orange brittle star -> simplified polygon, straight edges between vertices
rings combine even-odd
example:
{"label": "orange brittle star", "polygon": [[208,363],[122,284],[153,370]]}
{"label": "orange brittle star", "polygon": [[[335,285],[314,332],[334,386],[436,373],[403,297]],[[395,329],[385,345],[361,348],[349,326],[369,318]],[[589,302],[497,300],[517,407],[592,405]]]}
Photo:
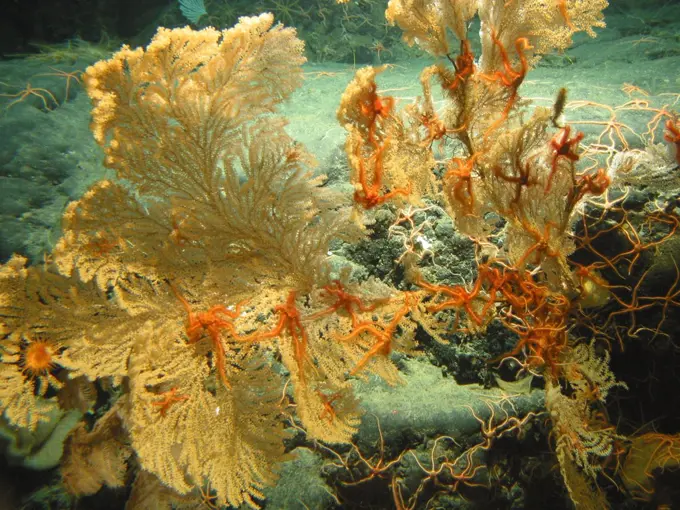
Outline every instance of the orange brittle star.
{"label": "orange brittle star", "polygon": [[162,400],[152,402],[152,406],[153,405],[159,408],[160,416],[165,417],[171,405],[178,402],[184,401],[189,399],[189,396],[185,395],[177,395],[178,388],[173,386],[169,391],[159,394],[162,398]]}
{"label": "orange brittle star", "polygon": [[219,378],[226,387],[232,389],[226,375],[226,354],[221,335],[222,330],[227,330],[233,338],[240,339],[233,321],[240,315],[243,302],[238,303],[232,311],[223,305],[212,306],[208,311],[197,313],[193,312],[189,303],[172,285],[171,288],[188,314],[186,333],[189,339],[189,344],[195,344],[207,335],[211,341],[215,358],[216,368]]}

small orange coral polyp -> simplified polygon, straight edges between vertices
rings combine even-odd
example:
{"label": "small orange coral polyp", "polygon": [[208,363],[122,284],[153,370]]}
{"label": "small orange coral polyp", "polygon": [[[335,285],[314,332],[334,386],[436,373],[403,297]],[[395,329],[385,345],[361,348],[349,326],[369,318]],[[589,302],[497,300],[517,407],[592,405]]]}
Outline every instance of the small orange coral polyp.
{"label": "small orange coral polyp", "polygon": [[23,354],[23,361],[24,371],[33,377],[45,375],[54,367],[53,357],[54,351],[53,347],[49,342],[42,340],[37,341],[32,341],[26,348]]}

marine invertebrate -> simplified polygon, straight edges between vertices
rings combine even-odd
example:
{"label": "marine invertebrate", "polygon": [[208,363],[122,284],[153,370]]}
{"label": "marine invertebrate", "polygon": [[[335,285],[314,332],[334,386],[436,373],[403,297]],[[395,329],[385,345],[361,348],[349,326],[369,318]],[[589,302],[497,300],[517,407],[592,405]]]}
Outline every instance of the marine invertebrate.
{"label": "marine invertebrate", "polygon": [[26,341],[27,345],[23,349],[21,353],[21,363],[24,372],[28,374],[31,378],[36,378],[48,375],[51,369],[55,368],[55,363],[54,358],[56,354],[57,350],[48,340],[40,339]]}
{"label": "marine invertebrate", "polygon": [[666,131],[664,135],[664,139],[675,146],[675,159],[677,164],[680,165],[680,124],[676,121],[669,119],[665,123]]}
{"label": "marine invertebrate", "polygon": [[[279,102],[289,96],[302,79],[302,46],[292,30],[273,25],[272,15],[242,19],[235,28],[223,31],[160,30],[147,49],[126,48],[88,69],[84,82],[93,102],[93,133],[117,178],[98,183],[65,211],[64,236],[45,267],[28,268],[17,258],[0,269],[1,410],[12,423],[34,425],[36,408],[54,406],[54,401],[37,394],[31,376],[47,377],[53,362],[70,375],[110,380],[121,387],[120,421],[143,470],[137,487],[144,487],[146,472],[185,497],[199,492],[207,505],[258,505],[263,487],[276,480],[272,465],[286,458],[283,444],[285,421],[313,439],[349,444],[361,417],[348,378],[377,374],[393,384],[400,376],[388,356],[397,349],[408,352],[418,327],[440,339],[459,331],[462,316],[468,333],[477,333],[495,321],[514,335],[515,344],[493,362],[511,359],[526,373],[543,378],[560,468],[570,491],[598,504],[603,499],[592,482],[619,453],[622,439],[601,410],[611,389],[619,385],[608,367],[609,355],[573,333],[583,326],[611,347],[615,334],[662,333],[671,306],[679,305],[680,270],[668,290],[656,296],[642,296],[643,286],[612,285],[605,278],[630,276],[645,254],[676,234],[678,218],[660,207],[638,219],[614,209],[607,194],[614,175],[598,165],[577,172],[582,136],[555,121],[562,106],[522,115],[519,87],[538,58],[550,48],[566,48],[573,32],[598,27],[603,1],[577,5],[569,0],[549,4],[535,0],[438,2],[427,0],[391,0],[387,15],[403,26],[408,43],[418,42],[444,62],[422,71],[423,97],[400,112],[395,98],[380,94],[375,78],[387,67],[360,69],[343,96],[337,117],[348,132],[346,148],[355,189],[353,213],[310,172],[308,153],[284,132],[285,121],[273,114]],[[415,232],[413,216],[424,197],[439,198],[439,185],[445,191],[443,201],[459,231],[477,242],[476,275],[469,284],[447,285],[419,275],[416,256],[399,258],[420,288],[403,291],[382,283],[333,280],[327,258],[332,237],[352,241],[362,236],[354,224],[395,198],[411,204],[394,223],[407,222]],[[453,438],[439,435],[423,455],[409,448],[387,459],[379,424],[379,453],[371,457],[353,446],[348,454],[331,453],[358,483],[389,479],[395,504],[416,509],[420,498],[484,485],[484,460],[501,437],[520,435],[534,413],[521,418],[502,406],[489,404],[488,411],[468,407],[482,435],[479,443],[453,454]],[[591,232],[585,201],[599,196],[618,217]],[[483,23],[480,60],[475,63],[467,33],[469,20],[477,14]],[[621,234],[624,246],[618,254],[606,255],[593,243],[607,232]],[[656,308],[661,316],[658,327],[636,322],[636,313]],[[435,110],[430,81],[438,78],[444,98],[442,110]],[[407,458],[418,475],[406,481],[395,470]],[[60,348],[48,352],[38,334],[50,331]],[[446,34],[449,29],[460,39],[460,54],[453,56]],[[568,259],[577,247],[589,253],[583,265]],[[413,237],[404,235],[404,248],[412,256]],[[572,232],[579,214],[584,226],[579,237]],[[608,303],[620,310],[583,310]],[[37,339],[29,357],[21,358],[21,349],[29,346]],[[605,318],[597,329],[593,324],[598,312]],[[656,238],[640,236],[640,224]],[[615,324],[624,315],[631,316],[628,325]],[[604,128],[621,128],[611,119]]]}
{"label": "marine invertebrate", "polygon": [[375,357],[379,355],[384,356],[388,356],[391,352],[397,329],[404,318],[416,304],[417,300],[415,295],[407,292],[403,294],[403,300],[402,304],[392,315],[388,323],[380,323],[372,321],[364,321],[358,322],[353,325],[352,330],[348,335],[338,338],[339,342],[348,342],[358,338],[368,336],[373,337],[374,342],[350,372],[350,375],[355,375],[361,370]]}
{"label": "marine invertebrate", "polygon": [[189,339],[189,344],[194,344],[201,340],[205,332],[209,336],[215,357],[215,363],[220,380],[226,387],[231,388],[226,373],[226,361],[225,348],[222,337],[222,331],[226,330],[232,338],[238,338],[238,333],[233,321],[238,318],[241,313],[241,307],[243,303],[237,303],[231,311],[223,305],[216,305],[204,312],[194,313],[189,303],[173,286],[172,289],[180,301],[188,316],[186,328],[186,333]]}
{"label": "marine invertebrate", "polygon": [[276,18],[287,25],[294,26],[298,23],[301,18],[305,18],[309,19],[310,15],[307,9],[303,8],[299,0],[266,0],[265,5],[265,9],[275,14]]}
{"label": "marine invertebrate", "polygon": [[17,104],[26,100],[31,97],[37,97],[41,102],[44,109],[49,110],[58,106],[59,103],[53,93],[47,89],[40,87],[33,87],[30,82],[27,82],[25,88],[15,93],[1,93],[0,97],[6,97],[12,99],[6,106],[7,109],[11,108]]}
{"label": "marine invertebrate", "polygon": [[558,170],[558,165],[561,158],[565,159],[572,163],[579,160],[579,156],[576,152],[577,145],[583,140],[584,134],[578,131],[574,136],[570,138],[571,127],[567,125],[560,130],[550,141],[550,145],[552,149],[552,158],[550,172],[548,175],[547,182],[545,186],[545,192],[548,193],[552,185],[553,178]]}
{"label": "marine invertebrate", "polygon": [[[421,72],[422,97],[400,112],[393,108],[378,130],[370,130],[356,115],[348,131],[355,147],[370,148],[381,133],[393,145],[431,150],[434,141],[440,140],[440,159],[434,166],[456,227],[482,247],[494,246],[477,260],[477,276],[467,285],[447,285],[418,280],[425,311],[438,315],[444,325],[447,313],[454,317],[443,330],[460,330],[460,316],[466,317],[469,333],[497,321],[518,336],[512,349],[494,361],[517,360],[524,371],[546,379],[548,410],[558,414],[552,418],[560,464],[566,485],[577,500],[599,505],[604,499],[593,483],[621,437],[597,409],[616,382],[603,357],[571,334],[573,329],[585,324],[609,341],[610,336],[599,331],[608,329],[618,316],[608,316],[599,330],[583,309],[612,302],[621,306],[620,315],[633,315],[628,334],[644,331],[635,324],[635,313],[657,306],[663,322],[676,299],[676,283],[663,296],[640,298],[641,285],[634,286],[631,300],[624,297],[627,286],[608,283],[597,271],[612,269],[617,277],[630,275],[645,251],[667,241],[676,231],[675,221],[646,210],[642,222],[646,231],[658,231],[653,238],[644,240],[627,215],[616,211],[612,224],[594,233],[586,226],[584,236],[573,236],[574,223],[584,211],[586,201],[603,196],[603,210],[613,210],[608,194],[614,179],[613,172],[596,164],[578,172],[585,135],[568,124],[560,126],[556,117],[565,109],[566,93],[560,93],[553,111],[538,106],[530,117],[523,116],[519,89],[534,64],[550,49],[567,47],[576,30],[594,35],[593,27],[602,26],[603,2],[586,5],[568,0],[546,3],[532,0],[497,2],[463,1],[452,5],[426,0],[390,0],[386,17],[403,29],[405,42],[415,44],[444,61]],[[361,70],[347,89],[338,116],[346,123],[347,111],[358,111],[362,96],[357,90],[379,96],[373,84],[376,71]],[[630,128],[616,118],[618,110],[612,107],[609,121],[591,121],[604,128],[595,143],[609,135],[611,143],[603,146],[612,151],[617,137],[627,149],[624,132]],[[416,184],[417,180],[394,169],[405,162],[381,155],[382,172],[394,189]],[[592,241],[614,230],[623,237],[622,250],[607,257]],[[481,19],[481,55],[474,61],[466,25],[475,14]],[[596,261],[580,266],[569,262],[576,248],[591,250]],[[438,78],[445,100],[442,110],[435,111],[430,78]],[[460,40],[459,53],[455,56],[445,35],[449,29]],[[402,485],[392,482],[396,500],[403,504]],[[402,199],[415,204],[421,195],[417,192]],[[427,325],[435,337],[441,335],[443,327]],[[565,383],[577,389],[571,394],[560,389]],[[666,140],[675,143],[672,129],[667,127]],[[656,111],[656,123],[668,112]],[[653,337],[661,331],[653,327],[648,330]]]}

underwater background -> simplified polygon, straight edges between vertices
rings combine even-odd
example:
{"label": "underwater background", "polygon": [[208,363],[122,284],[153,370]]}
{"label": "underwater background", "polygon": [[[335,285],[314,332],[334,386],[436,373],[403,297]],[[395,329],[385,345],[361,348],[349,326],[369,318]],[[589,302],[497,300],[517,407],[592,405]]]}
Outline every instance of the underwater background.
{"label": "underwater background", "polygon": [[[307,319],[347,306],[352,325],[341,336],[350,341],[357,334],[355,312],[343,302],[326,298],[343,296],[339,282],[370,282],[381,289],[393,289],[403,297],[404,308],[389,308],[376,333],[371,321],[378,302],[361,309],[364,333],[383,334],[396,331],[413,343],[391,351],[376,344],[362,345],[362,355],[390,356],[399,373],[398,385],[382,374],[357,379],[350,383],[357,406],[363,411],[351,440],[323,442],[305,434],[305,427],[294,415],[295,398],[286,386],[279,389],[280,422],[286,424],[278,478],[249,494],[255,495],[256,504],[271,509],[521,509],[606,508],[680,508],[680,1],[611,0],[603,12],[606,26],[595,26],[596,38],[581,31],[565,51],[548,52],[520,79],[519,94],[507,108],[554,108],[557,100],[566,125],[553,119],[552,168],[564,160],[626,169],[616,192],[607,193],[601,213],[579,208],[585,219],[574,220],[574,237],[588,242],[568,256],[574,274],[597,258],[598,276],[588,274],[588,283],[598,288],[568,311],[572,338],[589,339],[574,349],[595,374],[587,391],[607,393],[586,414],[607,433],[607,446],[589,445],[591,490],[605,496],[590,499],[564,483],[566,469],[555,456],[559,418],[546,406],[546,384],[539,369],[527,368],[530,346],[516,349],[527,319],[498,306],[498,319],[473,324],[479,309],[465,309],[468,327],[451,326],[445,334],[411,308],[409,322],[397,324],[408,308],[409,292],[427,288],[430,294],[421,308],[431,313],[460,298],[460,288],[471,294],[480,265],[494,258],[457,227],[443,200],[425,198],[420,204],[382,203],[370,213],[353,203],[368,230],[329,241],[328,256],[335,276],[319,287],[325,306],[314,308],[309,297]],[[125,45],[147,47],[159,27],[229,28],[241,17],[272,13],[276,22],[295,29],[304,44],[303,82],[276,111],[288,120],[284,131],[314,156],[313,176],[326,175],[323,187],[351,198],[359,190],[337,112],[345,89],[364,66],[385,66],[376,80],[380,92],[395,102],[370,103],[375,118],[422,98],[420,71],[436,62],[451,64],[461,54],[456,40],[451,59],[435,57],[403,40],[404,30],[384,18],[388,2],[378,0],[7,1],[0,16],[0,260],[7,275],[15,253],[26,258],[29,266],[47,266],[63,234],[61,222],[70,202],[80,199],[101,180],[116,178],[90,128],[93,100],[86,91],[85,70]],[[19,427],[9,415],[0,417],[0,509],[226,508],[204,480],[190,482],[197,488],[180,496],[170,494],[173,484],[140,481],[147,460],[138,458],[120,420],[97,429],[126,389],[125,377],[71,377],[57,359],[38,375],[59,381],[57,386],[39,389],[39,378],[29,370],[29,348],[35,340],[19,339],[16,350],[0,349],[0,364],[16,366],[38,397],[59,400],[61,410],[36,430]],[[0,345],[12,343],[14,298],[2,285]],[[320,426],[334,419],[339,392],[319,386]],[[87,487],[67,478],[80,479],[96,462],[86,460],[93,451],[112,471]],[[452,157],[443,137],[430,130],[428,142],[438,164],[430,173],[445,172],[440,161]],[[175,319],[190,344],[203,342],[184,321],[194,317],[188,304]],[[519,202],[523,185],[520,177],[497,173],[511,187],[510,203]],[[469,20],[472,54],[481,55],[479,17]],[[540,252],[550,257],[551,246],[533,245],[519,257],[524,265]],[[570,398],[583,388],[570,388],[569,375],[554,377],[564,396]],[[88,452],[77,469],[66,460],[78,443]],[[288,373],[280,354],[264,356],[277,375]],[[213,379],[219,379],[218,347],[207,358]],[[446,92],[433,91],[435,110],[445,106]],[[590,160],[575,153],[580,141],[594,152]],[[427,277],[429,288],[409,274],[411,265]],[[171,393],[162,415],[183,398]],[[642,163],[627,163],[625,154],[643,154]],[[96,254],[108,255],[107,239],[96,246]],[[9,393],[0,389],[0,409],[5,409]],[[107,428],[106,447],[93,434]],[[484,292],[489,293],[498,280],[485,279]],[[178,238],[178,245],[193,244],[190,234]],[[370,359],[359,354],[353,372]],[[185,218],[172,220],[177,235]],[[594,196],[596,173],[586,186]],[[209,337],[208,319],[197,319]],[[462,201],[460,185],[450,195]],[[580,10],[582,1],[565,0]],[[500,235],[489,242],[504,246]],[[500,82],[507,74],[488,76]]]}

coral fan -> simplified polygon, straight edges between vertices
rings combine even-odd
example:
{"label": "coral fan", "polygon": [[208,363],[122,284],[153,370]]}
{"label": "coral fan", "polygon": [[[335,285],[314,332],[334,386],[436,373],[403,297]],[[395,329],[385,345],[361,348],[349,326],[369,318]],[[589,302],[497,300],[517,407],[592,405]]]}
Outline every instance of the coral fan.
{"label": "coral fan", "polygon": [[[231,30],[160,29],[146,48],[124,48],[87,69],[82,80],[93,103],[91,129],[115,177],[100,181],[65,211],[62,237],[43,265],[29,267],[18,255],[0,268],[0,409],[10,426],[34,429],[53,418],[78,379],[115,389],[117,400],[90,430],[81,424],[69,438],[61,471],[67,488],[78,496],[121,484],[131,455],[139,463],[131,503],[156,493],[159,500],[256,507],[277,476],[275,466],[288,457],[284,444],[287,424],[314,440],[349,445],[362,417],[350,380],[374,374],[395,385],[401,377],[389,354],[409,351],[418,330],[444,341],[455,332],[481,333],[493,323],[511,332],[516,344],[495,362],[516,364],[521,374],[542,379],[560,470],[573,500],[586,509],[607,505],[596,481],[625,451],[626,437],[618,433],[603,410],[610,391],[622,387],[609,368],[610,354],[600,346],[644,331],[659,336],[670,306],[677,306],[680,270],[665,296],[642,295],[646,269],[636,287],[609,283],[603,272],[625,280],[647,252],[673,238],[680,220],[660,205],[635,219],[619,206],[623,199],[608,196],[618,177],[605,163],[583,169],[585,134],[555,119],[564,107],[564,93],[553,110],[537,107],[528,115],[519,88],[543,54],[569,47],[574,33],[602,26],[605,1],[559,0],[390,0],[385,16],[404,31],[404,39],[442,60],[421,72],[422,97],[400,110],[395,98],[381,94],[375,79],[386,67],[359,69],[343,94],[336,118],[348,132],[345,147],[355,194],[348,198],[323,186],[324,176],[313,175],[311,154],[288,136],[276,108],[302,83],[303,45],[293,29],[275,25],[271,14],[242,18]],[[351,243],[366,237],[365,219],[387,204],[421,205],[426,200],[442,202],[459,231],[474,240],[478,255],[474,281],[456,286],[434,281],[417,265],[423,257],[401,257],[409,292],[373,280],[357,283],[333,274],[327,259],[331,239]],[[482,486],[483,461],[499,438],[522,434],[535,412],[520,417],[505,395],[483,415],[466,405],[483,440],[451,457],[437,449],[456,442],[449,435],[434,439],[427,466],[412,449],[385,460],[383,431],[377,423],[381,453],[368,459],[354,444],[342,453],[323,447],[354,485],[391,476],[390,490],[398,508],[417,508],[432,481],[441,493]],[[633,460],[649,447],[639,440],[626,475],[631,486],[644,489],[650,481]],[[612,256],[598,248],[599,237],[618,232],[625,247]],[[475,16],[481,21],[481,53],[476,60],[467,28]],[[409,451],[421,476],[405,481],[396,472]],[[637,312],[659,308],[663,318],[655,327],[637,325]],[[666,141],[678,146],[676,118],[667,121]],[[445,107],[436,110],[432,81],[440,83]],[[675,439],[656,438],[650,444],[666,444],[665,456],[672,457]],[[657,235],[651,240],[641,237],[636,224]],[[588,254],[583,264],[572,260],[576,249]],[[413,236],[404,235],[404,246],[413,253]],[[401,214],[414,229],[414,210]],[[459,40],[454,55],[448,32]]]}

